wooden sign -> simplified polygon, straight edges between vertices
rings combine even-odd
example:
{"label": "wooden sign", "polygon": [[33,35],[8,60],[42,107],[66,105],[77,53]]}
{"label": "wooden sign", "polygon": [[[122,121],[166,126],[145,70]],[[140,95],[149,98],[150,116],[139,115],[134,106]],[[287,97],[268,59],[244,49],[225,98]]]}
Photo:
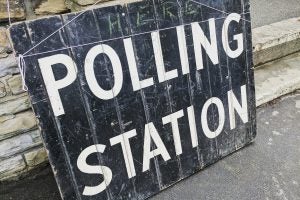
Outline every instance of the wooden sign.
{"label": "wooden sign", "polygon": [[16,52],[22,59],[24,75],[34,110],[38,119],[44,141],[55,176],[63,199],[144,199],[193,174],[253,141],[256,134],[254,85],[253,76],[249,0],[155,0],[137,2],[122,6],[116,6],[89,10],[81,13],[56,16],[15,24],[10,28],[11,38]]}

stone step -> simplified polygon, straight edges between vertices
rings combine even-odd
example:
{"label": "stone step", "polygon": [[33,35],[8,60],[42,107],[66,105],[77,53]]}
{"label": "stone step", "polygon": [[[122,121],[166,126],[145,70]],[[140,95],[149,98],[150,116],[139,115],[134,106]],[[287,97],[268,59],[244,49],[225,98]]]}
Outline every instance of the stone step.
{"label": "stone step", "polygon": [[296,52],[300,51],[300,17],[296,18],[293,18],[268,25],[252,29],[253,53],[254,65],[257,66],[270,61],[278,59]]}
{"label": "stone step", "polygon": [[288,56],[275,61],[270,62],[259,67],[255,69],[255,75],[256,97],[256,102],[257,106],[264,104],[286,94],[293,92],[296,90],[300,89],[300,52]]}

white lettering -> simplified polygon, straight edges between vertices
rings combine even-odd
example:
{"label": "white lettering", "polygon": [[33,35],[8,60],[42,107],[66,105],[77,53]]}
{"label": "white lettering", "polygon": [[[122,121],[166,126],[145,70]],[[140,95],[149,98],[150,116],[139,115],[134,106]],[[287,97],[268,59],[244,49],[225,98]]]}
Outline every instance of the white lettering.
{"label": "white lettering", "polygon": [[234,40],[236,40],[238,45],[238,47],[235,51],[230,48],[228,34],[229,25],[232,21],[239,22],[241,18],[241,16],[240,15],[236,13],[231,13],[233,14],[228,15],[224,22],[222,32],[222,37],[223,47],[227,55],[232,58],[237,58],[242,53],[244,48],[243,41],[243,36],[242,32],[241,34],[234,35]]}
{"label": "white lettering", "polygon": [[217,42],[216,33],[215,19],[211,18],[210,20],[209,18],[209,28],[210,32],[211,44],[208,40],[198,22],[191,23],[193,36],[194,45],[194,49],[196,62],[197,70],[203,69],[203,62],[202,47],[205,49],[208,55],[211,60],[215,65],[219,63],[218,52]]}
{"label": "white lettering", "polygon": [[135,176],[136,176],[135,165],[134,167],[133,157],[130,144],[129,141],[129,139],[137,135],[136,131],[135,129],[125,133],[112,138],[110,140],[111,145],[113,146],[117,144],[121,144],[123,154],[123,158],[124,158],[128,176],[129,179]]}
{"label": "white lettering", "polygon": [[[150,123],[145,125],[144,142],[144,146],[143,165],[143,172],[149,170],[150,164],[150,159],[154,158],[156,156],[161,155],[165,162],[171,159],[169,154],[166,148],[157,131],[153,123]],[[157,148],[156,150],[151,151],[151,137]]]}
{"label": "white lettering", "polygon": [[128,39],[124,39],[124,42],[125,50],[128,62],[131,79],[133,88],[134,92],[135,91],[148,87],[154,85],[154,81],[152,77],[145,80],[140,81],[138,73],[136,59],[135,61],[134,51],[131,38],[126,38]]}
{"label": "white lettering", "polygon": [[170,123],[171,123],[173,135],[175,150],[176,151],[176,155],[181,155],[182,153],[182,148],[180,135],[178,123],[178,119],[183,117],[184,115],[183,110],[181,110],[177,112],[164,117],[162,119],[164,125]]}
{"label": "white lettering", "polygon": [[166,71],[163,58],[161,46],[159,30],[151,33],[152,40],[154,53],[156,65],[158,77],[160,83],[169,80],[173,79],[177,77],[178,77],[178,70],[176,69],[166,72]]}
{"label": "white lettering", "polygon": [[[85,74],[87,82],[90,88],[94,95],[101,99],[106,100],[111,99],[118,95],[122,88],[123,80],[123,76],[121,63],[119,57],[115,51],[109,46],[104,44],[100,45],[98,45],[92,48],[87,54],[85,61]],[[106,54],[109,58],[111,62],[114,74],[113,73],[114,79],[114,85],[112,89],[110,90],[105,90],[99,86],[99,85],[96,78],[94,68],[94,63],[95,59],[98,55],[103,53]]]}
{"label": "white lettering", "polygon": [[[212,139],[217,137],[222,131],[224,126],[225,120],[225,114],[224,107],[222,102],[219,98],[213,97],[207,101],[206,102],[203,107],[202,109],[201,118],[202,127],[205,135],[209,138]],[[215,131],[211,131],[208,125],[207,119],[207,115],[208,109],[212,104],[214,104],[217,106],[219,119],[218,126],[218,127]]]}
{"label": "white lettering", "polygon": [[236,110],[244,123],[247,123],[248,121],[248,113],[247,98],[246,85],[242,85],[244,86],[241,86],[241,93],[242,105],[240,105],[237,99],[232,90],[228,91],[228,96],[229,112],[230,124],[230,128],[232,129],[236,128],[236,123],[235,112]]}
{"label": "white lettering", "polygon": [[191,136],[192,146],[194,148],[198,146],[198,139],[196,125],[195,119],[194,106],[191,106],[187,108],[189,124],[190,132]]}
{"label": "white lettering", "polygon": [[184,27],[183,25],[181,26],[177,26],[176,28],[178,40],[178,44],[179,48],[180,58],[181,62],[182,70],[183,75],[188,74],[190,71],[189,66],[188,55],[186,43],[186,40]]}
{"label": "white lettering", "polygon": [[[38,60],[41,71],[45,84],[48,94],[53,111],[55,116],[59,116],[65,114],[61,99],[59,92],[59,90],[68,86],[76,80],[77,74],[77,67],[75,63],[70,56],[62,54],[58,54],[56,55],[55,55],[39,59]],[[67,75],[62,79],[58,80],[55,80],[55,79],[52,67],[56,64],[62,64],[66,67],[67,71]]]}
{"label": "white lettering", "polygon": [[89,174],[102,174],[104,177],[104,181],[100,184],[97,186],[92,186],[94,187],[89,186],[85,186],[84,188],[83,195],[88,196],[92,196],[98,194],[106,189],[106,188],[110,183],[112,179],[112,173],[109,167],[98,165],[99,166],[92,165],[88,165],[86,162],[87,157],[92,154],[95,153],[103,153],[105,149],[105,145],[97,144],[99,145],[93,145],[88,147],[81,152],[77,160],[77,165],[79,170],[82,172]]}

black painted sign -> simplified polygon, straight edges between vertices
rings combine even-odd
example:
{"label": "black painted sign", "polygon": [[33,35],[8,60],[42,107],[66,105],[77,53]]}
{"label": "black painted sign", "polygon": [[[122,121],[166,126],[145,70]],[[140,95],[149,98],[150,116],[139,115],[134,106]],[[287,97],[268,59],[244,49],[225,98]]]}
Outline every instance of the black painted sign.
{"label": "black painted sign", "polygon": [[90,10],[81,13],[50,17],[13,25],[10,30],[12,41],[17,54],[21,55],[26,83],[34,110],[37,116],[52,167],[63,199],[144,199],[197,172],[251,142],[256,134],[254,85],[253,76],[250,16],[248,0],[155,0],[138,2],[122,6],[115,6]]}

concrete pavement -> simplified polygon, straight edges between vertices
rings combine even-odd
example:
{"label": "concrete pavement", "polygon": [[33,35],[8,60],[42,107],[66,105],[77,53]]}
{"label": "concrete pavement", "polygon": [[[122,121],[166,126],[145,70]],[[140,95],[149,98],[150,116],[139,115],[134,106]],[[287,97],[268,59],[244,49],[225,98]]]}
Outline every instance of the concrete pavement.
{"label": "concrete pavement", "polygon": [[300,92],[297,93],[284,97],[258,109],[257,115],[258,127],[258,134],[255,142],[251,145],[225,158],[216,164],[213,165],[208,168],[160,194],[149,200],[213,200],[219,199],[226,200],[259,200],[263,199],[276,200],[293,200],[300,199],[300,122]]}
{"label": "concrete pavement", "polygon": [[251,6],[251,10],[252,24],[253,28],[258,27],[287,19],[300,16],[300,0],[250,0]]}

